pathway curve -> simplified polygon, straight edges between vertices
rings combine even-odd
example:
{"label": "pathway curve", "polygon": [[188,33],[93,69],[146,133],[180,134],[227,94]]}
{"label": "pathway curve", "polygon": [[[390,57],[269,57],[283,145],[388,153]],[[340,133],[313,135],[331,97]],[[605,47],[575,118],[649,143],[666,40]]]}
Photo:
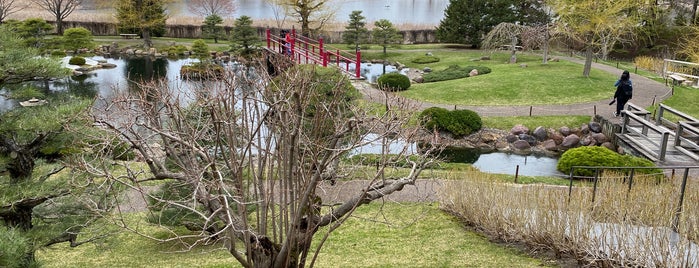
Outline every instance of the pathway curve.
{"label": "pathway curve", "polygon": [[[450,109],[468,109],[476,112],[482,116],[525,116],[529,115],[531,110],[532,115],[588,115],[592,116],[596,113],[610,118],[614,111],[615,105],[608,105],[613,96],[614,90],[613,83],[616,81],[610,81],[609,89],[611,94],[609,98],[593,102],[559,105],[509,106],[511,105],[491,106],[469,106],[459,105],[439,104],[410,100],[415,106],[422,110],[431,107],[440,107]],[[631,102],[645,108],[670,97],[672,91],[669,87],[661,83],[639,75],[632,74],[631,78],[634,84],[634,94]],[[357,89],[361,91],[366,99],[382,103],[385,102],[385,92],[379,90],[363,80],[354,80],[353,83]],[[608,72],[616,76],[620,76],[623,70],[610,66],[593,62],[592,67],[601,70]],[[584,60],[568,57],[561,57],[561,59],[582,64]]]}

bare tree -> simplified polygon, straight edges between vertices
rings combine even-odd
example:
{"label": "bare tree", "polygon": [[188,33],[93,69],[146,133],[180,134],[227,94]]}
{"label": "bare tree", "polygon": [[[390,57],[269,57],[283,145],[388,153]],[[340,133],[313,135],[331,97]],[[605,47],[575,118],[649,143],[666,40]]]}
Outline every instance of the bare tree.
{"label": "bare tree", "polygon": [[188,9],[194,13],[203,17],[207,17],[211,15],[217,15],[221,17],[226,17],[232,15],[235,11],[235,6],[233,0],[191,0],[187,2]]}
{"label": "bare tree", "polygon": [[28,4],[16,3],[16,0],[0,0],[0,24],[2,24],[6,18],[10,15],[27,7],[28,7]]}
{"label": "bare tree", "polygon": [[[422,153],[410,152],[411,144],[423,131],[408,124],[410,113],[406,103],[396,100],[389,102],[402,107],[392,107],[383,114],[371,114],[354,104],[352,100],[358,97],[356,90],[338,70],[319,67],[301,66],[284,72],[274,79],[246,68],[221,76],[220,80],[204,82],[185,91],[168,88],[165,82],[142,85],[142,90],[107,101],[95,113],[96,122],[122,136],[123,143],[134,149],[147,168],[142,169],[130,162],[107,161],[105,157],[93,157],[97,162],[84,160],[83,169],[121,183],[151,198],[154,202],[154,219],[165,227],[165,218],[179,220],[180,224],[197,232],[185,234],[171,229],[178,236],[169,239],[190,242],[191,247],[216,239],[224,242],[227,251],[245,267],[302,267],[313,263],[323,243],[311,245],[312,238],[317,234],[328,235],[342,224],[356,208],[413,185],[420,173],[431,161],[429,149]],[[405,146],[389,155],[386,149],[369,168],[348,164],[348,154],[369,142],[381,141],[384,147],[398,140],[405,141]],[[365,184],[339,203],[324,201],[323,191],[348,174],[364,174],[358,177]],[[144,182],[168,181],[159,191],[145,191]],[[403,167],[399,177],[385,176],[386,170]],[[178,211],[175,217],[166,218],[165,211]]]}
{"label": "bare tree", "polygon": [[335,10],[332,6],[332,0],[269,0],[270,2],[274,2],[276,5],[283,6],[285,11],[287,11],[289,16],[296,18],[298,23],[301,25],[301,32],[303,36],[310,37],[314,33],[323,28],[326,23],[334,18]]}
{"label": "bare tree", "polygon": [[56,18],[56,23],[57,35],[63,35],[63,20],[68,17],[71,13],[80,7],[82,0],[32,0],[39,6],[50,13]]}
{"label": "bare tree", "polygon": [[488,49],[495,49],[503,47],[507,47],[511,52],[510,63],[516,63],[517,60],[516,55],[517,46],[520,36],[524,30],[526,26],[523,26],[512,23],[501,23],[497,25],[487,34],[482,43],[483,48]]}
{"label": "bare tree", "polygon": [[273,12],[277,28],[282,28],[286,22],[287,17],[290,12],[288,9],[288,6],[278,4],[278,0],[265,0],[265,2],[272,12]]}

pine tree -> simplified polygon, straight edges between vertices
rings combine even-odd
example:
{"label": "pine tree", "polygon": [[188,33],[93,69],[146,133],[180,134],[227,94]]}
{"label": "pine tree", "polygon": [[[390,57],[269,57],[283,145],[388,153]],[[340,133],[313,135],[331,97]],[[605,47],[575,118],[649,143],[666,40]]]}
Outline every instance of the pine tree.
{"label": "pine tree", "polygon": [[209,38],[214,39],[214,43],[218,43],[218,39],[224,37],[223,33],[222,35],[223,27],[218,25],[223,23],[223,19],[219,15],[213,14],[206,17],[203,23],[202,30],[205,38]]}
{"label": "pine tree", "polygon": [[140,34],[143,39],[145,48],[152,47],[151,35],[158,36],[162,36],[165,32],[165,24],[167,17],[164,6],[163,0],[120,0],[116,8],[116,16],[118,20],[118,31],[121,33],[131,33]]}
{"label": "pine tree", "polygon": [[239,51],[239,53],[243,55],[247,55],[251,53],[253,44],[258,41],[257,31],[252,26],[253,21],[250,17],[246,16],[242,16],[234,22],[234,26],[232,30],[232,38],[233,42],[232,49]]}
{"label": "pine tree", "polygon": [[349,16],[350,19],[342,35],[343,41],[345,43],[356,49],[359,49],[361,45],[367,43],[368,39],[369,32],[366,27],[365,17],[361,15],[362,11],[354,10]]}
{"label": "pine tree", "polygon": [[383,53],[386,54],[386,50],[387,46],[391,44],[395,44],[400,42],[402,37],[399,33],[397,29],[395,28],[391,22],[385,19],[378,20],[374,23],[375,27],[373,31],[372,30],[372,35],[374,43],[381,45],[383,48]]}

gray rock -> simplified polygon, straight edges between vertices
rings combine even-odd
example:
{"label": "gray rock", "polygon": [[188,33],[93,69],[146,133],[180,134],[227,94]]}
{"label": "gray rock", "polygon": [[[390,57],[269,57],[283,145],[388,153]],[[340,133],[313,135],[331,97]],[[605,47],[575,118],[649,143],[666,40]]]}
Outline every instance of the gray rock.
{"label": "gray rock", "polygon": [[588,125],[589,124],[583,124],[580,129],[580,132],[584,135],[588,134],[590,131]]}
{"label": "gray rock", "polygon": [[596,133],[601,133],[602,131],[602,125],[600,123],[596,122],[590,122],[588,125],[591,132]]}
{"label": "gray rock", "polygon": [[427,73],[432,72],[432,69],[429,67],[424,67],[423,70],[423,72]]}
{"label": "gray rock", "polygon": [[424,78],[422,77],[418,77],[412,80],[417,83],[422,83],[424,82]]}
{"label": "gray rock", "polygon": [[594,133],[590,136],[596,141],[597,144],[602,144],[608,142],[609,142],[609,138],[605,135],[601,133]]}
{"label": "gray rock", "polygon": [[477,69],[472,69],[469,73],[469,77],[473,77],[478,75],[479,74]]}
{"label": "gray rock", "polygon": [[570,128],[564,126],[559,129],[560,134],[564,136],[565,137],[571,134],[571,132]]}
{"label": "gray rock", "polygon": [[522,140],[518,140],[513,143],[512,142],[512,147],[516,150],[527,150],[531,148],[530,144],[526,141]]}
{"label": "gray rock", "polygon": [[537,139],[533,136],[526,134],[521,134],[518,136],[519,140],[520,140],[526,141],[531,146],[535,146],[537,143]]}
{"label": "gray rock", "polygon": [[113,68],[117,67],[117,65],[112,63],[102,63],[99,65],[103,68]]}
{"label": "gray rock", "polygon": [[574,134],[570,134],[564,138],[560,146],[564,148],[574,148],[580,145],[580,139],[578,135]]}
{"label": "gray rock", "polygon": [[544,127],[540,126],[533,131],[532,135],[539,141],[543,141],[547,139],[548,137],[548,135],[547,131]]}
{"label": "gray rock", "polygon": [[529,133],[529,129],[526,126],[519,124],[517,125],[516,125],[511,129],[510,133],[516,135],[523,134],[527,134]]}
{"label": "gray rock", "polygon": [[481,55],[480,60],[490,60],[492,59],[488,56],[482,56]]}
{"label": "gray rock", "polygon": [[596,145],[596,141],[590,136],[585,136],[580,139],[580,145],[585,146],[592,146]]}
{"label": "gray rock", "polygon": [[551,139],[549,139],[542,142],[542,146],[545,150],[550,151],[554,151],[558,150],[558,149],[557,145],[555,141]]}
{"label": "gray rock", "polygon": [[615,151],[614,146],[611,142],[605,142],[600,145],[604,147],[605,147],[613,151]]}
{"label": "gray rock", "polygon": [[512,143],[520,139],[516,136],[518,135],[510,134],[506,136],[506,140],[508,143]]}

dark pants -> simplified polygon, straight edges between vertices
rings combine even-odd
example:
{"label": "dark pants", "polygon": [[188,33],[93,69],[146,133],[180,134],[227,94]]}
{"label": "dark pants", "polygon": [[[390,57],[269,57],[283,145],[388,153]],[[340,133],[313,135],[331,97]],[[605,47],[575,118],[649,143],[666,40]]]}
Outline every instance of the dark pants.
{"label": "dark pants", "polygon": [[625,106],[629,99],[627,98],[617,98],[616,109],[616,113],[617,115],[621,115],[621,110],[623,110]]}

